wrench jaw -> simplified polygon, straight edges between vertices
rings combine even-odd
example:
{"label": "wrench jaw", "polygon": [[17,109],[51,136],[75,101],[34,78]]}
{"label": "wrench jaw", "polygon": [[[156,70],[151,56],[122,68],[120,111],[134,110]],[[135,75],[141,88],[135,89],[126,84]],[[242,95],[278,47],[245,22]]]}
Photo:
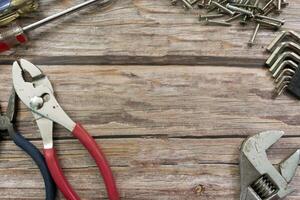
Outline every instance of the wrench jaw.
{"label": "wrench jaw", "polygon": [[299,161],[299,150],[298,150],[288,158],[280,164],[280,173],[271,163],[267,157],[266,150],[274,144],[284,133],[281,131],[266,131],[268,132],[263,132],[249,138],[244,141],[241,148],[240,159],[241,185],[241,191],[240,200],[275,200],[283,198],[289,194],[294,191],[288,185],[292,178],[295,174]]}

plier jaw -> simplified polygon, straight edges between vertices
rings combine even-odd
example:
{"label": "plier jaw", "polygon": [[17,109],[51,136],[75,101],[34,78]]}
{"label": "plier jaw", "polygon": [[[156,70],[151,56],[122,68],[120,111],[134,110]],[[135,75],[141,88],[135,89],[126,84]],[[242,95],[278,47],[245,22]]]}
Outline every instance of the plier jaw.
{"label": "plier jaw", "polygon": [[15,115],[15,103],[16,95],[14,90],[13,89],[9,98],[7,109],[6,113],[5,114],[1,113],[1,105],[0,108],[0,131],[8,131],[9,135],[12,136],[15,134],[14,126],[13,123]]}
{"label": "plier jaw", "polygon": [[[53,178],[58,187],[67,199],[72,200],[80,200],[78,195],[71,186],[64,175],[59,163],[53,143],[52,135],[53,121],[63,126],[73,134],[86,148],[94,159],[103,177],[104,182],[106,186],[108,195],[110,200],[119,200],[119,196],[113,176],[108,163],[102,151],[92,136],[78,123],[73,122],[60,106],[57,101],[54,95],[53,89],[49,80],[40,70],[40,69],[31,63],[25,60],[20,60],[20,62],[15,62],[12,69],[13,83],[16,92],[21,100],[32,112],[35,118],[41,133],[43,139],[45,160]],[[30,76],[29,78],[25,79],[26,74]]]}
{"label": "plier jaw", "polygon": [[45,186],[46,192],[46,200],[54,200],[56,195],[56,186],[54,182],[46,165],[45,158],[37,148],[19,133],[17,132],[16,131],[14,127],[16,106],[16,94],[14,89],[13,89],[9,98],[8,104],[7,108],[6,113],[0,113],[0,132],[4,131],[9,133],[9,137],[13,140],[13,142],[30,156],[34,161],[37,165],[44,179]]}
{"label": "plier jaw", "polygon": [[[34,114],[34,116],[38,123],[41,121],[41,126],[39,126],[41,131],[45,130],[49,130],[49,126],[45,127],[45,120],[40,120],[41,117],[45,118],[53,122],[55,122],[65,127],[70,131],[72,131],[76,125],[63,110],[58,103],[54,95],[54,92],[51,83],[48,78],[48,77],[43,74],[40,69],[28,61],[23,59],[18,62],[14,62],[12,70],[13,82],[14,87],[18,95],[21,100]],[[29,76],[31,77],[24,77]]]}

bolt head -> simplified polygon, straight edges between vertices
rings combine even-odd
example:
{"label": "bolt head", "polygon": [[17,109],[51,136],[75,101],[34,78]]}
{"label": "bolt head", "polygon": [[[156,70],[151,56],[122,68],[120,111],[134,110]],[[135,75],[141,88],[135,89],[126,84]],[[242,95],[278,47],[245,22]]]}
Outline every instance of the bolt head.
{"label": "bolt head", "polygon": [[44,103],[44,102],[43,98],[35,96],[36,97],[32,97],[30,103],[30,107],[35,110],[37,110],[41,108],[42,108],[42,107]]}

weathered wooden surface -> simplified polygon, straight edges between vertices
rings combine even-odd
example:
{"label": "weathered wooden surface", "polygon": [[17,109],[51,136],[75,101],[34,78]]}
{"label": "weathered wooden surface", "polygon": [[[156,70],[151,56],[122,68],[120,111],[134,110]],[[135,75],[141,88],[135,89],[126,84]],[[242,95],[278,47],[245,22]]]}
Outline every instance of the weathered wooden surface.
{"label": "weathered wooden surface", "polygon": [[[239,176],[238,161],[240,144],[247,136],[271,129],[283,130],[287,134],[269,152],[269,157],[275,165],[300,146],[300,103],[286,94],[275,100],[272,96],[273,83],[267,71],[262,66],[267,56],[263,49],[274,36],[273,32],[264,30],[259,33],[257,45],[250,49],[246,45],[253,31],[253,26],[243,27],[237,24],[228,28],[200,25],[195,14],[187,13],[179,7],[172,7],[169,0],[119,0],[106,9],[90,8],[76,15],[35,31],[30,34],[32,40],[27,46],[19,47],[0,56],[0,102],[2,107],[6,106],[11,86],[11,64],[16,58],[26,58],[41,66],[53,83],[58,100],[67,113],[76,121],[81,122],[103,148],[115,174],[122,199],[200,200],[237,200],[239,196]],[[44,199],[44,188],[43,181],[36,165],[5,136],[0,143],[0,199],[12,199],[19,200]],[[107,199],[102,181],[95,164],[81,145],[64,129],[57,125],[54,130],[55,144],[66,175],[83,199]],[[37,146],[42,149],[39,133],[31,113],[20,103],[16,122],[17,129]],[[40,12],[19,23],[26,24],[66,8],[80,1],[64,1],[44,0]],[[299,30],[299,18],[300,0],[293,0],[281,16],[286,19],[285,29]],[[297,190],[286,199],[295,200],[300,199],[300,172],[299,169],[291,185]],[[60,193],[57,199],[63,199]]]}
{"label": "weathered wooden surface", "polygon": [[[241,143],[245,137],[265,130],[274,129],[284,130],[289,137],[283,139],[270,150],[269,155],[274,163],[278,163],[300,146],[298,118],[300,109],[298,101],[285,95],[275,100],[271,97],[273,85],[265,69],[257,68],[235,68],[207,66],[43,66],[43,71],[48,74],[54,85],[58,100],[74,120],[81,121],[103,147],[115,173],[122,198],[129,199],[238,199],[239,189],[238,151]],[[2,199],[43,199],[44,193],[42,179],[36,167],[29,158],[6,138],[0,145],[0,192]],[[94,163],[79,143],[58,125],[55,129],[56,145],[64,169],[69,179],[84,199],[97,199],[106,197],[102,182]],[[18,116],[17,129],[41,148],[41,143],[32,116],[22,104]],[[2,80],[0,101],[5,105],[10,91],[10,66],[0,66],[0,79]],[[299,171],[292,184],[297,190],[288,200],[298,199],[300,194]],[[198,192],[203,188],[204,192]]]}
{"label": "weathered wooden surface", "polygon": [[[257,45],[249,49],[246,44],[253,32],[254,25],[240,26],[237,21],[233,27],[203,26],[198,20],[197,13],[188,13],[180,7],[170,6],[170,0],[118,0],[111,6],[102,10],[96,7],[87,9],[79,15],[75,14],[31,33],[32,42],[25,47],[20,47],[6,55],[0,56],[2,63],[9,63],[17,57],[26,57],[31,58],[43,64],[47,63],[92,64],[177,64],[203,64],[246,66],[253,66],[262,65],[266,55],[263,47],[271,41],[274,31],[261,30],[258,36]],[[62,1],[46,0],[42,3],[40,14],[32,19],[24,20],[20,24],[26,24],[54,13],[75,4],[75,1]],[[281,17],[286,19],[285,29],[300,30],[299,18],[300,0],[289,1],[290,6],[283,11]]]}

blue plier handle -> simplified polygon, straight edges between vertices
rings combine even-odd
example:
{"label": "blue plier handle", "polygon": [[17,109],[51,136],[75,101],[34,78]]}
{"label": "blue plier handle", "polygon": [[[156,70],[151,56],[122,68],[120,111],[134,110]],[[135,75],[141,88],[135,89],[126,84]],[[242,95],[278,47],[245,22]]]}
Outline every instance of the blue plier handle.
{"label": "blue plier handle", "polygon": [[8,132],[10,137],[14,142],[14,143],[27,153],[35,162],[39,168],[44,180],[46,191],[46,200],[55,200],[56,194],[56,186],[52,178],[45,161],[45,158],[35,146],[27,140],[20,134],[15,131],[13,123],[14,117],[15,107],[15,103],[16,95],[14,90],[13,90],[11,95],[9,101],[6,114],[1,114],[0,112],[0,131],[6,131]]}

